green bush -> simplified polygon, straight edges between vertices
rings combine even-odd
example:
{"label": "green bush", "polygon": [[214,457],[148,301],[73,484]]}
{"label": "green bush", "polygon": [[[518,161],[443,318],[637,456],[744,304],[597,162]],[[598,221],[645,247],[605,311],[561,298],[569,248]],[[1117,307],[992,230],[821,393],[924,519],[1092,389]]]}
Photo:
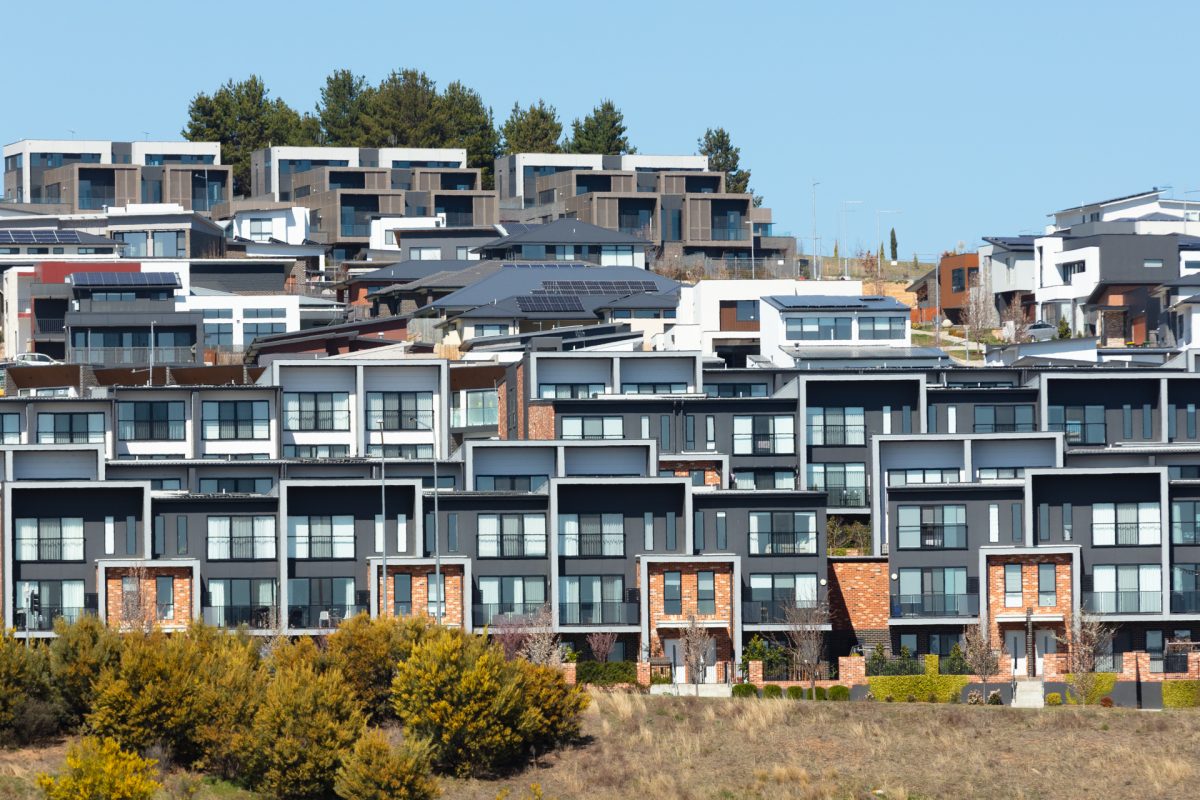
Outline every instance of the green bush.
{"label": "green bush", "polygon": [[396,713],[409,734],[430,741],[434,768],[464,776],[490,774],[520,764],[533,753],[543,751],[579,735],[580,715],[589,700],[579,687],[568,687],[558,669],[532,665],[523,660],[506,661],[500,647],[458,629],[443,629],[415,647],[410,657],[399,665],[393,684],[392,699]]}
{"label": "green bush", "polygon": [[925,674],[926,669],[925,665],[913,658],[907,647],[902,647],[897,658],[889,659],[882,646],[877,644],[871,655],[866,661],[866,675],[871,676],[885,676],[918,675]]}
{"label": "green bush", "polygon": [[828,689],[828,698],[832,701],[848,701],[850,698],[850,690],[848,687],[840,685],[834,685]]}
{"label": "green bush", "polygon": [[380,729],[371,729],[360,738],[337,772],[334,787],[335,794],[343,800],[431,800],[441,795],[437,783],[430,773],[428,745],[407,743],[402,748],[394,748]]}
{"label": "green bush", "polygon": [[732,696],[742,698],[758,698],[758,690],[754,685],[746,683],[733,684],[732,691]]}
{"label": "green bush", "polygon": [[376,723],[392,718],[393,712],[390,702],[391,683],[398,663],[408,658],[415,645],[431,636],[435,626],[428,618],[420,616],[400,617],[393,616],[372,619],[363,613],[344,621],[328,639],[326,659],[329,666],[339,668],[362,705]]}
{"label": "green bush", "polygon": [[47,800],[151,800],[161,787],[155,779],[155,761],[121,749],[116,740],[85,737],[68,749],[65,770],[60,776],[38,775],[37,782]]}
{"label": "green bush", "polygon": [[740,667],[743,676],[748,676],[749,661],[757,660],[762,662],[764,674],[776,674],[787,667],[788,661],[788,653],[781,647],[755,634],[744,647]]}
{"label": "green bush", "polygon": [[[914,703],[917,701],[917,697],[913,694],[910,693],[905,699],[905,702],[910,703]],[[930,696],[935,696],[934,694]]]}
{"label": "green bush", "polygon": [[667,685],[672,682],[669,675],[658,673],[652,673],[650,681],[651,685]]}
{"label": "green bush", "polygon": [[[1085,699],[1085,705],[1093,705],[1099,703],[1102,697],[1111,693],[1115,687],[1117,677],[1116,673],[1095,673],[1093,685]],[[1075,692],[1071,690],[1066,693],[1065,699],[1068,704],[1075,705],[1079,703],[1079,698],[1075,696]],[[1065,679],[1069,688],[1072,680],[1072,675],[1066,674]]]}
{"label": "green bush", "polygon": [[762,696],[765,699],[780,699],[783,695],[783,689],[779,685],[773,684],[768,684],[763,687]]}
{"label": "green bush", "polygon": [[940,660],[939,669],[939,673],[945,675],[964,675],[970,673],[970,669],[966,662],[961,648],[959,644],[955,643],[952,647],[949,655]]}
{"label": "green bush", "polygon": [[1169,680],[1162,683],[1163,708],[1189,708],[1200,707],[1200,681],[1192,680]]}
{"label": "green bush", "polygon": [[788,686],[786,693],[787,699],[798,700],[803,699],[804,695],[804,689],[798,685]]}
{"label": "green bush", "polygon": [[55,637],[49,646],[51,676],[62,700],[67,723],[72,726],[80,724],[91,705],[94,695],[94,686],[104,668],[115,665],[120,657],[121,643],[120,635],[111,629],[95,615],[85,614],[70,624],[62,616],[54,620]]}
{"label": "green bush", "polygon": [[1054,692],[1046,694],[1045,703],[1048,706],[1061,706],[1063,702],[1061,694]]}
{"label": "green bush", "polygon": [[[824,700],[828,699],[826,688],[817,686],[819,687],[815,687],[815,700]],[[814,699],[814,690],[807,688],[803,688],[803,699],[811,700]]]}
{"label": "green bush", "polygon": [[925,699],[930,703],[938,703],[939,701],[938,697],[936,693],[932,693]]}
{"label": "green bush", "polygon": [[576,681],[581,684],[589,684],[601,686],[619,684],[637,684],[637,666],[635,662],[629,661],[602,662],[592,661],[579,661],[576,667]]}
{"label": "green bush", "polygon": [[870,689],[876,696],[890,695],[900,697],[911,695],[918,697],[937,697],[936,702],[949,702],[952,696],[960,695],[970,680],[965,676],[949,675],[911,675],[909,676],[878,676],[868,678]]}
{"label": "green bush", "polygon": [[41,642],[26,643],[7,633],[0,635],[0,745],[24,744],[58,733],[64,715],[62,707],[51,681],[48,648]]}
{"label": "green bush", "polygon": [[1003,705],[1001,694],[999,690],[991,690],[987,698],[987,705],[993,705],[998,706]]}

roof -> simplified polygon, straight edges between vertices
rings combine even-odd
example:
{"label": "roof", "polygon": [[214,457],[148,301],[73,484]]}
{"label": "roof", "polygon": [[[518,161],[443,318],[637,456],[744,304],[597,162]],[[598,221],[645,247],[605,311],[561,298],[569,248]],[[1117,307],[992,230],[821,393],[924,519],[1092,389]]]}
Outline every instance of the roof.
{"label": "roof", "polygon": [[115,246],[121,243],[108,238],[77,230],[33,229],[0,229],[0,244],[8,245],[17,244],[78,244],[82,245],[101,244]]}
{"label": "roof", "polygon": [[862,296],[858,297],[827,295],[772,295],[761,299],[779,310],[851,310],[874,311],[909,311],[908,307],[891,296]]}
{"label": "roof", "polygon": [[490,274],[430,304],[440,309],[473,308],[521,295],[537,293],[542,294],[607,295],[614,297],[643,292],[655,292],[676,291],[681,284],[671,279],[637,267],[601,267],[593,265],[558,262],[540,262],[536,263],[504,263]]}
{"label": "roof", "polygon": [[923,359],[948,360],[948,356],[942,349],[930,347],[844,346],[820,346],[816,347],[787,347],[781,348],[789,355],[799,360],[807,361],[855,359],[897,361]]}
{"label": "roof", "polygon": [[1032,251],[1036,237],[1029,235],[1022,235],[1018,236],[1005,236],[983,237],[985,241],[1010,251]]}
{"label": "roof", "polygon": [[545,330],[498,336],[476,337],[463,342],[459,349],[466,351],[505,351],[524,350],[532,345],[539,351],[547,350],[552,345],[556,351],[567,351],[599,345],[610,345],[622,341],[641,340],[641,332],[633,331],[627,323],[556,327]]}
{"label": "roof", "polygon": [[492,250],[527,244],[540,245],[578,244],[649,246],[649,242],[638,237],[594,225],[574,219],[565,218],[539,225],[522,225],[523,229],[479,246],[479,250]]}
{"label": "roof", "polygon": [[180,288],[179,276],[173,272],[120,272],[88,271],[75,273],[68,276],[67,281],[77,288]]}
{"label": "roof", "polygon": [[922,285],[936,280],[937,267],[931,269],[919,277],[914,280],[906,287],[906,291],[914,293],[919,291]]}
{"label": "roof", "polygon": [[374,294],[400,292],[408,292],[425,289],[458,289],[475,283],[497,272],[504,265],[500,262],[475,260],[470,262],[472,266],[457,270],[441,270],[410,282],[386,287]]}
{"label": "roof", "polygon": [[423,278],[436,273],[461,270],[478,264],[480,260],[448,259],[446,260],[405,260],[383,266],[375,270],[350,276],[346,283],[377,283],[381,281],[392,283],[402,283]]}
{"label": "roof", "polygon": [[1153,196],[1157,197],[1162,192],[1156,186],[1150,190],[1128,195],[1084,204],[1065,208],[1047,215],[1048,216],[1074,211],[1078,211],[1088,207],[1097,206],[1102,206],[1133,199]]}

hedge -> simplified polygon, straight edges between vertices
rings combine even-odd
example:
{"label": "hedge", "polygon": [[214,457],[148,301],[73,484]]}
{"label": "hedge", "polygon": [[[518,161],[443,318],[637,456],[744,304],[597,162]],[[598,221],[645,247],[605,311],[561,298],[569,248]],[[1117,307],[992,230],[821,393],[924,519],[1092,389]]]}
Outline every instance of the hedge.
{"label": "hedge", "polygon": [[786,693],[787,699],[798,700],[803,699],[804,693],[804,689],[798,685],[788,686]]}
{"label": "hedge", "polygon": [[732,697],[738,697],[747,698],[751,697],[758,698],[758,689],[752,684],[742,683],[740,684],[734,684],[732,688]]}
{"label": "hedge", "polygon": [[1056,692],[1050,692],[1045,697],[1045,706],[1061,706],[1063,702],[1061,694]]}
{"label": "hedge", "polygon": [[1171,680],[1163,682],[1162,688],[1163,708],[1191,708],[1200,706],[1200,681],[1192,680]]}
{"label": "hedge", "polygon": [[576,663],[576,681],[581,684],[590,684],[600,686],[618,684],[637,684],[637,667],[635,662],[629,661],[600,662],[594,661],[581,661]]}
{"label": "hedge", "polygon": [[764,699],[771,698],[777,699],[783,697],[783,690],[781,686],[774,684],[766,684],[762,690],[762,696]]}
{"label": "hedge", "polygon": [[832,701],[848,701],[850,698],[850,690],[848,687],[841,685],[834,685],[829,688],[828,693],[828,699]]}
{"label": "hedge", "polygon": [[[1093,705],[1099,703],[1102,698],[1112,693],[1117,681],[1117,675],[1113,673],[1095,673],[1095,679],[1093,687],[1087,699],[1086,705]],[[1064,680],[1068,688],[1064,698],[1067,704],[1078,705],[1078,699],[1071,688],[1072,674],[1065,674]]]}
{"label": "hedge", "polygon": [[868,678],[871,693],[878,697],[906,698],[910,695],[920,698],[935,696],[938,702],[951,702],[952,697],[959,697],[970,681],[969,677],[952,675],[948,676],[936,675],[907,675],[903,676],[876,676]]}

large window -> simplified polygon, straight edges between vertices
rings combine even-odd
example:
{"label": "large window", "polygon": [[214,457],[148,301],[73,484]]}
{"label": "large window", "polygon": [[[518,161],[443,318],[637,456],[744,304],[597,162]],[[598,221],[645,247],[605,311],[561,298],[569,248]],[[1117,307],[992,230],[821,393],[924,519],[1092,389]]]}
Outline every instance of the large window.
{"label": "large window", "polygon": [[1038,605],[1042,607],[1051,607],[1057,605],[1056,569],[1056,565],[1052,563],[1043,563],[1038,565]]}
{"label": "large window", "polygon": [[482,514],[477,518],[478,558],[504,558],[545,557],[547,552],[546,520],[545,515],[538,513],[524,514]]}
{"label": "large window", "polygon": [[336,628],[340,620],[348,618],[363,609],[356,605],[355,581],[353,577],[330,577],[289,579],[287,584],[288,598],[288,626],[294,628]]}
{"label": "large window", "polygon": [[181,401],[118,402],[118,438],[125,441],[147,440],[152,441],[180,441],[185,439],[185,403]]}
{"label": "large window", "polygon": [[226,477],[224,478],[200,478],[199,483],[199,490],[201,494],[267,494],[272,490],[273,480],[269,477]]}
{"label": "large window", "polygon": [[284,445],[284,458],[291,458],[318,459],[339,458],[349,457],[349,445],[309,444],[311,445]]}
{"label": "large window", "polygon": [[1094,504],[1092,510],[1092,530],[1093,546],[1128,546],[1157,545],[1161,543],[1161,533],[1158,503],[1108,503]]}
{"label": "large window", "polygon": [[349,397],[347,393],[324,392],[314,392],[292,393],[283,394],[283,404],[285,429],[291,431],[349,431]]}
{"label": "large window", "polygon": [[432,430],[433,422],[433,392],[368,392],[367,397],[367,429],[372,431],[385,430],[389,431],[408,430]]}
{"label": "large window", "polygon": [[892,616],[958,616],[968,614],[977,606],[967,592],[967,570],[961,566],[940,568],[903,568],[898,570],[899,594],[892,598]]}
{"label": "large window", "polygon": [[605,513],[603,514],[560,514],[560,553],[564,556],[597,557],[624,556],[624,516],[620,513]]}
{"label": "large window", "polygon": [[273,237],[273,221],[268,218],[252,218],[249,222],[249,237],[251,241],[258,242],[267,242]]}
{"label": "large window", "polygon": [[212,560],[267,560],[276,558],[276,537],[275,518],[269,515],[209,516],[207,522],[207,559]]}
{"label": "large window", "polygon": [[244,624],[257,629],[263,629],[275,626],[275,609],[277,602],[277,585],[275,579],[209,579],[203,605],[204,620],[208,624],[223,627],[233,627]]}
{"label": "large window", "polygon": [[846,407],[842,408],[828,407],[810,407],[807,411],[808,421],[809,445],[865,445],[865,412],[863,407]]}
{"label": "large window", "polygon": [[967,545],[966,507],[962,505],[941,505],[907,506],[898,506],[897,545],[899,549],[964,549]]}
{"label": "large window", "polygon": [[906,319],[901,316],[859,316],[859,338],[865,340],[883,340],[904,339],[906,329]]}
{"label": "large window", "polygon": [[585,399],[605,393],[605,383],[541,383],[539,387],[539,397],[543,399]]}
{"label": "large window", "polygon": [[208,440],[264,440],[269,438],[269,403],[265,400],[253,401],[207,401],[202,404],[203,428],[203,439]]}
{"label": "large window", "polygon": [[809,463],[808,468],[808,485],[811,490],[827,492],[829,505],[835,507],[864,507],[867,501],[866,488],[865,463]]}
{"label": "large window", "polygon": [[743,620],[746,624],[787,622],[787,608],[812,608],[816,604],[818,588],[818,576],[814,573],[780,573],[749,574],[749,598],[744,604]]}
{"label": "large window", "polygon": [[64,444],[69,443],[101,443],[105,441],[105,425],[103,413],[38,413],[38,443]]}
{"label": "large window", "polygon": [[956,468],[914,468],[906,469],[887,470],[887,477],[888,485],[894,487],[949,483],[956,483],[961,481],[961,471]]}
{"label": "large window", "polygon": [[476,475],[475,480],[475,491],[519,492],[524,493],[545,491],[548,481],[548,475]]}
{"label": "large window", "polygon": [[853,338],[852,329],[853,318],[848,316],[828,317],[790,317],[786,319],[786,339],[791,340],[814,341],[850,340]]}
{"label": "large window", "polygon": [[733,453],[739,455],[792,454],[795,450],[794,418],[789,415],[754,415],[752,416],[734,416],[733,421]]}
{"label": "large window", "polygon": [[711,571],[699,571],[697,575],[697,602],[696,613],[706,615],[712,615],[716,613],[715,600],[715,573]]}
{"label": "large window", "polygon": [[21,415],[17,413],[4,413],[0,415],[0,441],[4,444],[15,444],[20,442],[20,425]]}
{"label": "large window", "polygon": [[349,515],[335,516],[289,516],[288,521],[289,531],[288,535],[289,557],[299,559],[351,559],[355,557],[354,517]]}
{"label": "large window", "polygon": [[475,612],[475,625],[489,625],[497,615],[525,615],[537,613],[547,603],[545,578],[538,576],[488,576],[479,578],[478,584],[479,588],[480,603]]}
{"label": "large window", "polygon": [[733,488],[740,490],[794,490],[796,486],[795,472],[791,470],[779,470],[768,469],[764,470],[737,470],[732,473]]}
{"label": "large window", "polygon": [[623,418],[619,416],[563,416],[561,424],[561,435],[563,439],[624,439],[623,426]]}
{"label": "large window", "polygon": [[669,394],[687,393],[687,384],[682,382],[670,382],[652,383],[648,382],[628,383],[622,382],[621,387],[622,394],[650,394],[654,395]]}
{"label": "large window", "polygon": [[1035,431],[1034,420],[1034,407],[1031,403],[1020,405],[978,405],[974,407],[974,433],[1031,432]]}
{"label": "large window", "polygon": [[1123,565],[1101,565],[1093,567],[1093,591],[1085,600],[1085,609],[1097,613],[1160,613],[1162,609],[1161,596],[1161,564],[1127,564]]}
{"label": "large window", "polygon": [[768,397],[768,388],[766,383],[714,383],[703,385],[704,393],[709,397],[732,398],[757,397]]}
{"label": "large window", "polygon": [[15,627],[19,630],[52,630],[54,620],[60,616],[70,623],[76,620],[86,611],[84,580],[55,580],[20,580],[15,583],[16,595],[14,604],[16,612]]}
{"label": "large window", "polygon": [[84,557],[84,528],[82,518],[47,518],[19,518],[15,520],[15,530],[16,534],[15,551],[17,561],[82,561]]}
{"label": "large window", "polygon": [[1172,543],[1190,545],[1200,544],[1200,537],[1198,533],[1200,529],[1200,502],[1194,501],[1178,501],[1172,503],[1171,512],[1171,529]]}
{"label": "large window", "polygon": [[816,515],[812,512],[763,511],[749,513],[749,542],[751,555],[805,554],[816,554],[817,547]]}
{"label": "large window", "polygon": [[469,427],[474,426],[495,426],[498,422],[498,392],[494,388],[484,390],[475,390],[466,392],[466,414],[465,425]]}
{"label": "large window", "polygon": [[560,625],[636,624],[637,620],[633,618],[632,608],[627,609],[624,600],[624,578],[619,575],[586,575],[582,576],[564,576],[559,578],[559,603]]}
{"label": "large window", "polygon": [[1106,437],[1105,408],[1101,405],[1073,406],[1050,405],[1047,410],[1049,431],[1063,431],[1067,442],[1073,444],[1105,444]]}

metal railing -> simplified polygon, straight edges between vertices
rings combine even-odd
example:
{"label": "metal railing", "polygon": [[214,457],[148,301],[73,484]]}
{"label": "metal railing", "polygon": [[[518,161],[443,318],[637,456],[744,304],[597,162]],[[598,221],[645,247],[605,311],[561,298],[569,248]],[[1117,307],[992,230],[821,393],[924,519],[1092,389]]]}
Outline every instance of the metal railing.
{"label": "metal railing", "polygon": [[1032,423],[978,423],[974,425],[974,433],[1001,433],[1024,432],[1036,432],[1036,426]]}
{"label": "metal railing", "polygon": [[712,227],[708,241],[748,241],[749,237],[749,231],[744,227]]}
{"label": "metal railing", "polygon": [[498,618],[511,621],[527,623],[545,607],[546,603],[520,603],[510,602],[508,603],[474,604],[472,608],[473,622],[475,626],[492,625]]}
{"label": "metal railing", "polygon": [[948,549],[964,549],[967,544],[967,526],[963,524],[923,524],[919,526],[898,526],[897,533],[897,539],[898,543],[906,541],[906,537],[916,536],[919,542],[916,547],[906,546],[898,547],[902,549],[939,550]]}
{"label": "metal railing", "polygon": [[978,596],[974,594],[950,594],[929,593],[909,595],[897,594],[891,596],[891,617],[961,617],[978,615]]}
{"label": "metal railing", "polygon": [[560,552],[566,556],[569,550],[575,551],[569,554],[574,557],[619,557],[624,555],[625,533],[583,533],[560,536]]}
{"label": "metal railing", "polygon": [[1118,546],[1137,546],[1140,542],[1141,532],[1145,529],[1148,538],[1152,540],[1156,547],[1160,540],[1161,532],[1159,524],[1151,522],[1132,522],[1100,523],[1092,522],[1093,541],[1099,537],[1108,537]]}
{"label": "metal railing", "polygon": [[36,318],[36,333],[54,334],[65,332],[65,322],[64,318],[39,317]]}
{"label": "metal railing", "polygon": [[559,624],[564,625],[631,625],[638,624],[638,604],[618,601],[608,602],[559,603]]}
{"label": "metal railing", "polygon": [[1095,658],[1093,671],[1097,673],[1120,673],[1123,669],[1123,653],[1103,653],[1097,655]]}
{"label": "metal railing", "polygon": [[1174,613],[1200,613],[1200,591],[1171,591],[1171,611]]}
{"label": "metal railing", "polygon": [[53,629],[54,621],[59,618],[63,618],[69,623],[74,622],[86,614],[96,614],[96,610],[84,607],[66,606],[42,606],[40,610],[35,612],[25,608],[19,608],[15,610],[14,626],[16,631],[48,631]]}
{"label": "metal railing", "polygon": [[181,441],[185,439],[186,423],[182,420],[168,420],[134,421],[118,421],[118,437],[124,441]]}
{"label": "metal railing", "polygon": [[445,212],[445,223],[446,227],[472,227],[474,224],[474,215],[470,212]]}
{"label": "metal railing", "polygon": [[734,454],[753,455],[790,454],[794,453],[794,441],[791,434],[734,434],[733,443]]}
{"label": "metal railing", "polygon": [[799,607],[796,601],[792,600],[746,600],[742,602],[743,618],[743,624],[782,623],[787,622],[789,609],[795,610]]}
{"label": "metal railing", "polygon": [[372,431],[380,431],[380,422],[384,431],[413,430],[427,430],[433,425],[433,412],[429,410],[416,411],[386,410],[382,412],[367,410],[368,429]]}
{"label": "metal railing", "polygon": [[1150,673],[1160,673],[1179,674],[1188,672],[1188,654],[1184,652],[1167,653],[1157,652],[1150,652]]}
{"label": "metal railing", "polygon": [[202,608],[202,618],[207,625],[224,628],[234,628],[244,625],[253,630],[268,630],[277,626],[278,614],[276,607],[272,605],[231,605],[227,606],[206,606]]}
{"label": "metal railing", "polygon": [[808,444],[820,446],[858,446],[865,445],[865,425],[827,425],[808,425]]}
{"label": "metal railing", "polygon": [[343,620],[368,610],[366,606],[345,604],[320,604],[316,605],[288,605],[288,628],[336,628]]}
{"label": "metal railing", "polygon": [[479,426],[494,426],[498,424],[498,408],[469,409],[453,408],[451,412],[451,426],[457,428]]}
{"label": "metal railing", "polygon": [[305,410],[284,412],[285,429],[291,431],[348,431],[350,424],[350,415],[349,410]]}
{"label": "metal railing", "polygon": [[1069,421],[1062,424],[1053,424],[1049,426],[1050,431],[1063,431],[1068,444],[1106,444],[1106,423],[1086,423]]}
{"label": "metal railing", "polygon": [[[70,349],[70,359],[75,362],[96,365],[111,365],[126,364],[139,365],[148,364],[151,358],[151,347],[84,347]],[[155,347],[153,351],[153,359],[156,364],[190,364],[196,361],[196,353],[192,347]]]}
{"label": "metal railing", "polygon": [[84,537],[79,537],[61,537],[36,539],[28,538],[17,538],[15,542],[16,561],[81,561],[84,557]]}
{"label": "metal railing", "polygon": [[340,226],[340,234],[344,237],[368,237],[370,234],[370,224],[358,224],[342,223]]}
{"label": "metal railing", "polygon": [[803,532],[750,532],[750,555],[813,554],[816,550],[816,535]]}
{"label": "metal railing", "polygon": [[1083,606],[1086,611],[1099,614],[1130,613],[1160,613],[1162,609],[1161,592],[1119,591],[1114,592],[1093,592],[1085,593],[1083,599]]}
{"label": "metal railing", "polygon": [[100,196],[80,195],[78,198],[78,205],[80,209],[91,210],[98,210],[108,206],[114,206],[116,203],[115,196]]}
{"label": "metal railing", "polygon": [[[310,533],[307,539],[308,551],[307,556],[294,556],[301,559],[354,559],[354,535],[314,535]],[[298,552],[297,544],[303,540],[289,537],[289,549],[293,552]]]}
{"label": "metal railing", "polygon": [[209,560],[255,560],[274,559],[276,555],[275,540],[273,536],[256,537],[252,536],[210,536],[208,540],[208,547],[207,556]]}
{"label": "metal railing", "polygon": [[831,507],[863,507],[867,506],[868,495],[865,487],[834,487],[825,487],[827,494],[827,504]]}
{"label": "metal railing", "polygon": [[[530,536],[532,548],[527,547],[527,537],[523,534],[504,534],[478,534],[478,552],[481,558],[506,558],[545,557],[547,553],[545,536]],[[496,555],[481,555],[486,552]]]}

